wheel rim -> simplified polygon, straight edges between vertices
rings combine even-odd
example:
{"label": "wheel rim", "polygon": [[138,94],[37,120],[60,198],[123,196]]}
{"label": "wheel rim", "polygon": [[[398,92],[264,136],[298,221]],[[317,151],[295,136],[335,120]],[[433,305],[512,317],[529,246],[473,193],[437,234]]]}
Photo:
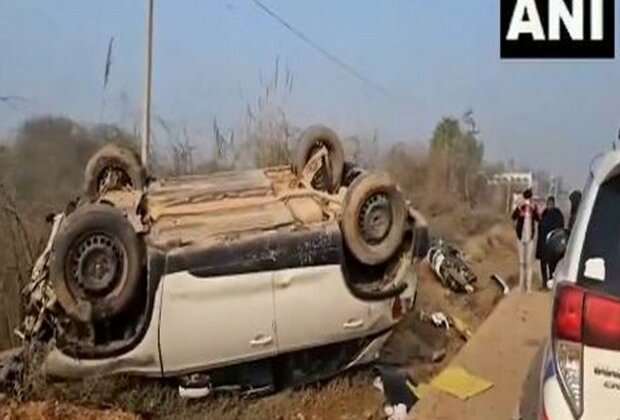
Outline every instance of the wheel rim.
{"label": "wheel rim", "polygon": [[362,237],[367,243],[374,244],[379,243],[387,237],[390,231],[393,221],[392,206],[388,196],[382,193],[378,193],[370,196],[365,202],[360,212],[358,223]]}
{"label": "wheel rim", "polygon": [[116,289],[124,281],[126,270],[126,252],[119,240],[104,233],[94,233],[83,237],[72,246],[69,253],[67,272],[73,290],[82,296],[93,298],[105,295]]}

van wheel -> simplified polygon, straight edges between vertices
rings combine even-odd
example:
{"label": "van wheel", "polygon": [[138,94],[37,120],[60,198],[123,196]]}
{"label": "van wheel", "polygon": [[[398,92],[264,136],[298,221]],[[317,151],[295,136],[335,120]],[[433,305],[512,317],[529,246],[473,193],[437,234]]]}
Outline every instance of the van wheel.
{"label": "van wheel", "polygon": [[387,173],[381,172],[374,172],[361,175],[353,181],[347,192],[345,199],[341,225],[347,246],[354,256],[361,262],[368,265],[377,265],[383,263],[393,256],[402,243],[406,224],[406,207],[402,195]]}
{"label": "van wheel", "polygon": [[326,147],[328,153],[327,168],[325,166],[315,175],[310,184],[315,188],[322,191],[333,192],[337,191],[340,186],[344,165],[344,150],[341,142],[335,132],[327,127],[320,125],[314,125],[305,129],[300,136],[295,154],[294,168],[299,176],[310,158],[322,147]]}
{"label": "van wheel", "polygon": [[122,313],[129,308],[137,293],[143,265],[143,246],[131,224],[119,210],[110,206],[99,204],[89,204],[79,208],[65,219],[54,242],[50,258],[50,277],[60,304],[69,316],[79,321],[85,322],[108,319]]}
{"label": "van wheel", "polygon": [[142,189],[146,183],[146,170],[142,165],[138,156],[135,152],[127,148],[114,144],[108,144],[95,153],[88,162],[85,170],[84,191],[87,197],[91,199],[98,198],[101,193],[105,190],[115,190],[127,188],[138,190]]}

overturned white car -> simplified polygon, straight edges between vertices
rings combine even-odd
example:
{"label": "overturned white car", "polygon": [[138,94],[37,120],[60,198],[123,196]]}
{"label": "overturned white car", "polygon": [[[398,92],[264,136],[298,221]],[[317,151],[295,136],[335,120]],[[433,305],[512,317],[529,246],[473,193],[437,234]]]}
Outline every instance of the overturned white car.
{"label": "overturned white car", "polygon": [[22,332],[26,340],[50,341],[54,345],[46,360],[47,373],[62,377],[125,373],[157,377],[185,377],[189,374],[204,374],[209,386],[232,382],[270,388],[318,379],[353,365],[373,360],[395,324],[414,303],[416,280],[412,264],[427,253],[427,232],[424,220],[409,204],[385,172],[365,172],[344,161],[341,143],[331,129],[314,125],[302,133],[292,166],[149,181],[137,155],[119,146],[106,146],[91,159],[86,169],[84,198],[56,216],[48,248],[38,261],[28,292],[28,314]]}

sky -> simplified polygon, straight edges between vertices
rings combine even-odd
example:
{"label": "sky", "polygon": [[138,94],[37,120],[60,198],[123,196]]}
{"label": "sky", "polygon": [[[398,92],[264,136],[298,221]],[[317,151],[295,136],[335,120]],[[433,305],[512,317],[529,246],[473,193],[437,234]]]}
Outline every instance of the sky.
{"label": "sky", "polygon": [[[370,83],[362,82],[307,45],[249,0],[155,0],[153,75],[153,113],[175,126],[185,126],[192,137],[208,151],[214,117],[223,129],[235,129],[243,124],[248,104],[254,104],[264,90],[264,81],[273,75],[277,59],[281,74],[286,68],[294,77],[292,92],[280,95],[277,103],[296,127],[322,122],[334,128],[343,137],[350,135],[369,136],[375,129],[385,145],[401,141],[427,143],[437,122],[444,116],[460,116],[469,108],[474,110],[488,160],[509,160],[562,175],[574,186],[582,186],[592,157],[610,148],[620,129],[620,59],[599,61],[501,61],[499,50],[499,1],[424,0],[262,0],[265,4],[318,44],[362,74]],[[9,138],[25,118],[45,114],[63,115],[87,123],[110,122],[128,128],[139,123],[144,68],[145,0],[0,0],[0,96],[16,95],[27,99],[7,105],[0,102],[0,137]],[[103,76],[109,37],[114,37],[111,72],[108,87],[103,91]]]}

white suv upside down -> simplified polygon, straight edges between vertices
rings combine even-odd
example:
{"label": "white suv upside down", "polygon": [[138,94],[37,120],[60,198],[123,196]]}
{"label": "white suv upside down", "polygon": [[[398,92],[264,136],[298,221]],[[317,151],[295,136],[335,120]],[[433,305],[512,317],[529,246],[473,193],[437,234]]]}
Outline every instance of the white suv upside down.
{"label": "white suv upside down", "polygon": [[[331,373],[374,359],[394,326],[412,306],[416,290],[413,262],[426,254],[428,235],[423,217],[406,201],[397,185],[384,172],[366,172],[344,162],[341,143],[331,129],[314,125],[302,133],[292,166],[155,180],[149,180],[136,155],[121,146],[106,146],[92,158],[86,169],[84,199],[56,217],[49,244],[35,268],[28,292],[30,303],[22,334],[28,340],[52,340],[54,346],[46,361],[47,373],[62,377],[123,373],[160,377],[176,377],[234,366],[257,366],[274,359],[313,380],[320,372]],[[324,364],[303,364],[309,357]]]}

